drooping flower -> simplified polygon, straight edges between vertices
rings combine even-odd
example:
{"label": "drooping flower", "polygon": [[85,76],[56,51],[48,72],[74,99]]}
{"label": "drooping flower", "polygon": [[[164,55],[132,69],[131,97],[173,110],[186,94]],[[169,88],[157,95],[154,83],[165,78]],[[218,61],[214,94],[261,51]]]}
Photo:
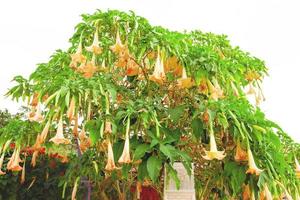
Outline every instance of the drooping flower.
{"label": "drooping flower", "polygon": [[2,171],[2,168],[3,164],[6,151],[6,150],[8,147],[11,141],[12,140],[7,140],[2,149],[2,154],[0,158],[0,175],[2,175],[6,174],[6,173]]}
{"label": "drooping flower", "polygon": [[122,40],[121,42],[119,31],[117,31],[116,37],[116,41],[114,45],[110,47],[111,51],[112,51],[116,54],[119,54],[123,52],[126,47],[123,43],[122,45]]}
{"label": "drooping flower", "polygon": [[22,167],[18,164],[21,162],[20,155],[20,148],[18,148],[14,150],[13,157],[12,155],[10,162],[9,160],[9,164],[7,164],[7,169],[13,171],[21,171],[22,169]]}
{"label": "drooping flower", "polygon": [[296,157],[295,158],[295,166],[296,164],[295,169],[296,175],[299,179],[300,177],[300,165]]}
{"label": "drooping flower", "polygon": [[104,133],[109,134],[113,133],[112,132],[112,125],[110,121],[106,121],[105,124],[105,126]]}
{"label": "drooping flower", "polygon": [[46,139],[49,131],[50,126],[51,122],[50,124],[50,119],[49,119],[40,135],[40,139],[42,144]]}
{"label": "drooping flower", "polygon": [[52,142],[56,144],[56,145],[63,144],[70,144],[70,140],[65,138],[63,134],[63,123],[62,118],[61,116],[59,121],[56,135],[52,138],[49,140]]}
{"label": "drooping flower", "polygon": [[87,137],[86,133],[84,129],[84,127],[79,134],[80,143],[79,147],[80,145],[80,149],[83,153],[84,152],[91,146],[91,141],[89,137]]}
{"label": "drooping flower", "polygon": [[34,167],[36,166],[36,160],[38,156],[39,152],[37,149],[36,151],[34,151],[32,155],[31,166]]}
{"label": "drooping flower", "polygon": [[78,114],[76,114],[75,117],[74,121],[75,121],[72,133],[73,133],[74,137],[77,137],[78,135]]}
{"label": "drooping flower", "polygon": [[243,189],[242,198],[244,200],[250,200],[251,198],[251,192],[249,184],[245,184],[247,185],[243,185]]}
{"label": "drooping flower", "polygon": [[247,90],[246,94],[251,95],[256,95],[256,91],[254,87],[252,82],[250,82],[249,85],[248,92]]}
{"label": "drooping flower", "polygon": [[246,170],[247,175],[248,173],[251,174],[256,174],[257,177],[263,170],[259,169],[256,164],[252,153],[250,148],[249,146],[247,151],[248,153],[248,163],[249,167],[247,171]]}
{"label": "drooping flower", "polygon": [[130,145],[129,136],[130,124],[130,120],[128,117],[128,120],[126,130],[125,142],[122,154],[118,161],[120,163],[129,163],[131,162],[130,153]]}
{"label": "drooping flower", "polygon": [[23,167],[21,175],[20,183],[23,184],[25,181],[25,176],[26,168],[25,170],[26,164],[26,157],[25,155]]}
{"label": "drooping flower", "polygon": [[263,191],[260,193],[260,200],[273,200],[272,194],[271,193],[267,185],[265,183]]}
{"label": "drooping flower", "polygon": [[179,88],[184,89],[182,88],[187,88],[187,89],[192,87],[194,84],[194,83],[191,77],[187,77],[186,69],[184,67],[183,69],[182,76],[179,80],[178,78],[177,84]]}
{"label": "drooping flower", "polygon": [[0,176],[6,174],[6,173],[2,171],[2,166],[4,161],[5,153],[3,152],[0,158]]}
{"label": "drooping flower", "polygon": [[210,97],[214,100],[216,100],[216,101],[221,98],[224,97],[223,92],[223,91],[219,85],[216,79],[213,80],[214,84],[208,80],[207,81],[208,88],[210,93]]}
{"label": "drooping flower", "polygon": [[67,115],[70,122],[72,119],[73,119],[75,111],[75,100],[74,96],[73,96],[70,102],[69,107],[67,113]]}
{"label": "drooping flower", "polygon": [[96,65],[95,56],[96,55],[93,55],[92,60],[83,65],[81,65],[78,69],[78,71],[82,73],[85,78],[90,78],[96,73],[98,69]]}
{"label": "drooping flower", "polygon": [[236,147],[236,151],[235,158],[234,156],[235,161],[240,162],[246,161],[248,160],[248,156],[246,151],[243,149],[242,148],[239,140],[238,139]]}
{"label": "drooping flower", "polygon": [[149,79],[160,84],[162,84],[165,79],[165,74],[163,62],[160,57],[160,53],[158,51],[158,53],[155,65],[153,74],[149,76]]}
{"label": "drooping flower", "polygon": [[40,149],[43,142],[42,138],[40,134],[38,134],[36,138],[36,141],[32,148],[34,149],[32,150],[37,150],[38,151]]}
{"label": "drooping flower", "polygon": [[32,99],[30,105],[34,107],[36,107],[38,104],[38,96],[39,94],[38,93],[34,93],[32,97]]}
{"label": "drooping flower", "polygon": [[29,115],[28,120],[29,118],[29,121],[41,122],[43,119],[43,115],[42,117],[40,105],[37,105],[36,110],[37,111],[32,111]]}
{"label": "drooping flower", "polygon": [[139,66],[133,59],[129,59],[126,66],[127,66],[126,69],[126,75],[129,76],[135,76],[139,74],[140,74],[141,70]]}
{"label": "drooping flower", "polygon": [[173,57],[166,58],[165,62],[164,63],[164,67],[165,73],[172,73],[175,77],[179,77],[182,76],[183,71],[183,67],[181,66],[179,61],[176,56],[171,56]]}
{"label": "drooping flower", "polygon": [[82,54],[82,45],[81,41],[80,41],[77,48],[76,52],[73,54],[71,54],[71,60],[70,67],[75,68],[77,68],[77,65],[83,63],[87,62],[86,61],[86,57]]}
{"label": "drooping flower", "polygon": [[105,170],[110,171],[115,170],[113,169],[117,169],[116,168],[114,160],[114,156],[112,146],[110,140],[108,140],[108,144],[107,151],[108,149],[107,158],[107,163],[105,167]]}
{"label": "drooping flower", "polygon": [[87,47],[86,46],[86,50],[93,53],[97,55],[100,54],[101,54],[102,50],[102,49],[99,45],[98,35],[98,31],[96,30],[94,34],[93,44],[92,42],[91,46]]}
{"label": "drooping flower", "polygon": [[208,95],[209,90],[206,78],[203,78],[200,82],[199,88],[199,92],[202,94]]}
{"label": "drooping flower", "polygon": [[211,126],[210,135],[210,150],[208,151],[205,150],[205,156],[202,156],[203,158],[207,160],[211,160],[215,159],[220,160],[224,159],[225,155],[226,157],[225,151],[219,151],[218,152],[216,143],[214,133]]}

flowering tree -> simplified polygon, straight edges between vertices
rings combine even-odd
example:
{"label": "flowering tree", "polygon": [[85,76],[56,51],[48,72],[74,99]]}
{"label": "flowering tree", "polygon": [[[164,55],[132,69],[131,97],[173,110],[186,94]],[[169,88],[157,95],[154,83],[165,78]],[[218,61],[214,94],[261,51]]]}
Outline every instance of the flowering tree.
{"label": "flowering tree", "polygon": [[[6,93],[14,99],[26,101],[31,111],[28,115],[29,120],[38,122],[44,127],[41,132],[30,134],[2,134],[0,140],[2,145],[1,170],[21,171],[26,167],[21,164],[26,154],[20,151],[29,145],[32,152],[31,166],[37,166],[41,148],[46,148],[46,153],[61,152],[63,162],[69,162],[69,168],[60,183],[63,188],[73,186],[72,199],[76,198],[78,188],[82,185],[86,186],[88,199],[92,195],[106,199],[139,199],[142,186],[151,186],[160,191],[163,183],[162,178],[173,178],[179,188],[180,182],[172,165],[176,160],[183,163],[187,171],[191,173],[191,163],[195,164],[196,189],[198,199],[232,199],[241,198],[246,199],[299,198],[299,179],[300,167],[297,160],[299,146],[291,140],[278,125],[266,118],[259,108],[259,103],[264,99],[260,84],[267,70],[263,62],[236,47],[232,47],[226,37],[198,31],[183,33],[170,31],[161,27],[153,27],[142,17],[117,11],[97,12],[92,15],[83,15],[83,21],[76,26],[75,34],[69,39],[72,45],[67,51],[57,50],[51,57],[50,62],[40,64],[27,80],[19,75],[13,79],[18,83]],[[6,153],[8,145],[13,142],[16,146],[9,158]],[[256,105],[249,104],[248,96],[255,97]],[[169,177],[163,177],[164,167]],[[4,159],[8,159],[8,163],[2,167]],[[134,195],[127,192],[134,187]]]}

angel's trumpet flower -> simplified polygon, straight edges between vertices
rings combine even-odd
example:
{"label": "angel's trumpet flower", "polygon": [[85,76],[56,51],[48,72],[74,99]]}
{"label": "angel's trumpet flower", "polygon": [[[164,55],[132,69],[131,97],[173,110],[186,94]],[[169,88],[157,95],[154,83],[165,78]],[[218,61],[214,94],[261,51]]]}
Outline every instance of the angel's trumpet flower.
{"label": "angel's trumpet flower", "polygon": [[42,137],[39,133],[36,138],[36,141],[34,145],[33,144],[33,149],[37,151],[40,149],[43,142]]}
{"label": "angel's trumpet flower", "polygon": [[122,45],[122,40],[121,42],[119,31],[117,31],[116,37],[116,41],[114,45],[110,47],[111,51],[112,51],[117,54],[119,54],[123,52],[126,47],[123,43]]}
{"label": "angel's trumpet flower", "polygon": [[246,93],[246,94],[251,95],[255,95],[256,93],[256,91],[254,87],[252,82],[249,83],[249,88],[247,92]]}
{"label": "angel's trumpet flower", "polygon": [[38,150],[37,150],[33,152],[31,163],[31,166],[34,167],[36,166],[36,160],[38,156],[39,152]]}
{"label": "angel's trumpet flower", "polygon": [[125,142],[123,151],[121,156],[118,161],[120,163],[129,163],[131,162],[130,153],[129,134],[130,124],[130,120],[128,117],[128,120],[126,130]]}
{"label": "angel's trumpet flower", "polygon": [[223,92],[216,80],[214,80],[214,84],[212,83],[208,80],[207,79],[207,83],[210,94],[210,96],[212,99],[217,101],[218,99],[223,97]]}
{"label": "angel's trumpet flower", "polygon": [[296,167],[295,165],[296,168],[295,169],[296,175],[299,179],[300,177],[300,165],[296,157],[295,159],[295,163]]}
{"label": "angel's trumpet flower", "polygon": [[112,132],[112,125],[110,121],[106,121],[105,124],[105,126],[104,133],[109,134],[113,133]]}
{"label": "angel's trumpet flower", "polygon": [[50,124],[50,119],[49,119],[40,135],[40,139],[42,143],[44,142],[47,137],[49,130],[50,126],[51,122]]}
{"label": "angel's trumpet flower", "polygon": [[116,168],[114,160],[114,156],[112,146],[110,140],[108,142],[108,148],[107,163],[105,167],[105,170],[110,171],[114,170]]}
{"label": "angel's trumpet flower", "polygon": [[62,118],[61,116],[59,121],[56,135],[52,138],[49,140],[52,142],[56,144],[56,145],[63,144],[69,144],[70,142],[70,140],[65,138],[63,134],[63,123]]}
{"label": "angel's trumpet flower", "polygon": [[74,137],[77,137],[78,135],[78,116],[76,113],[75,118],[75,123],[73,128],[73,132],[72,130]]}
{"label": "angel's trumpet flower", "polygon": [[2,171],[2,167],[4,159],[5,153],[2,153],[1,157],[0,158],[0,175],[2,175],[6,174],[6,173]]}
{"label": "angel's trumpet flower", "polygon": [[187,77],[186,69],[184,68],[183,67],[182,77],[179,79],[178,79],[177,83],[179,88],[187,88],[187,89],[192,87],[194,84],[193,80],[189,77]]}
{"label": "angel's trumpet flower", "polygon": [[71,67],[76,68],[78,63],[84,63],[86,62],[86,58],[82,53],[82,45],[81,41],[80,41],[77,48],[76,52],[73,54],[71,54],[71,61],[70,65]]}
{"label": "angel's trumpet flower", "polygon": [[92,60],[86,63],[86,64],[79,67],[79,71],[82,72],[84,77],[86,78],[90,78],[96,73],[98,69],[96,65],[95,55],[93,55]]}
{"label": "angel's trumpet flower", "polygon": [[12,157],[11,158],[10,162],[7,166],[7,169],[13,171],[21,171],[22,169],[22,168],[19,164],[20,161],[21,163],[20,154],[20,148],[16,149],[15,149]]}
{"label": "angel's trumpet flower", "polygon": [[76,200],[76,195],[78,187],[78,184],[79,178],[80,177],[76,178],[73,188],[72,193],[71,200]]}
{"label": "angel's trumpet flower", "polygon": [[0,175],[2,175],[6,174],[6,173],[2,171],[2,168],[4,160],[6,150],[8,147],[11,141],[12,140],[7,140],[2,149],[2,154],[0,158]]}
{"label": "angel's trumpet flower", "polygon": [[141,70],[139,66],[133,59],[129,59],[127,63],[126,74],[128,76],[135,76],[140,74]]}
{"label": "angel's trumpet flower", "polygon": [[265,183],[263,191],[260,193],[260,200],[273,200],[272,194],[271,193],[267,185]]}
{"label": "angel's trumpet flower", "polygon": [[74,96],[73,96],[70,102],[69,107],[67,113],[67,115],[70,122],[72,119],[73,119],[75,111],[75,103],[76,105],[75,100]]}
{"label": "angel's trumpet flower", "polygon": [[248,163],[249,167],[247,171],[246,170],[247,175],[248,173],[251,174],[256,174],[257,177],[263,170],[259,169],[256,164],[252,153],[250,148],[249,146],[247,151],[248,153]]}
{"label": "angel's trumpet flower", "polygon": [[97,55],[101,53],[102,51],[102,49],[99,45],[98,35],[98,31],[96,29],[94,36],[93,42],[91,46],[87,47],[86,46],[86,50],[93,53]]}
{"label": "angel's trumpet flower", "polygon": [[245,185],[243,185],[243,189],[242,198],[244,200],[250,200],[251,198],[251,192],[249,184]]}
{"label": "angel's trumpet flower", "polygon": [[91,141],[89,137],[87,137],[86,133],[84,129],[84,127],[79,134],[80,144],[80,150],[83,152],[87,150],[91,145]]}
{"label": "angel's trumpet flower", "polygon": [[21,175],[20,183],[23,184],[25,181],[25,176],[26,168],[25,170],[26,164],[26,155],[25,157],[23,167]]}
{"label": "angel's trumpet flower", "polygon": [[40,105],[37,105],[37,109],[36,112],[31,112],[29,115],[29,121],[33,121],[40,122],[43,120],[43,115],[42,117]]}
{"label": "angel's trumpet flower", "polygon": [[149,76],[149,79],[160,84],[162,84],[165,79],[165,73],[164,69],[163,62],[160,57],[160,53],[158,51],[158,53],[155,65],[153,74]]}
{"label": "angel's trumpet flower", "polygon": [[216,142],[215,140],[214,131],[213,131],[211,126],[213,125],[210,125],[210,150],[208,151],[205,150],[205,155],[203,156],[202,157],[207,160],[211,160],[216,159],[220,160],[224,159],[225,155],[226,157],[225,151],[218,151],[217,148]]}
{"label": "angel's trumpet flower", "polygon": [[246,151],[242,149],[239,139],[237,142],[236,149],[236,153],[234,157],[235,161],[240,162],[246,161],[248,160],[248,156]]}
{"label": "angel's trumpet flower", "polygon": [[32,97],[31,103],[30,104],[31,106],[36,107],[38,104],[38,96],[39,94],[38,93],[34,93],[34,95]]}

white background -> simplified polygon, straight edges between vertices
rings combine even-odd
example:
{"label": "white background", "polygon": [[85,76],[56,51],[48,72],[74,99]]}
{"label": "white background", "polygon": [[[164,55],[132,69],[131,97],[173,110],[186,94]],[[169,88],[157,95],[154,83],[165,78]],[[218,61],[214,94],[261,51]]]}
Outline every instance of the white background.
{"label": "white background", "polygon": [[74,26],[81,20],[80,13],[92,13],[97,9],[119,9],[124,11],[131,10],[148,19],[151,24],[164,26],[174,30],[184,30],[199,29],[203,31],[228,35],[233,45],[238,45],[244,50],[264,60],[269,69],[270,76],[264,80],[264,89],[267,100],[261,106],[269,118],[280,124],[293,138],[300,142],[300,97],[299,93],[300,79],[299,75],[300,55],[300,5],[297,0],[206,0],[123,0],[5,0],[0,0],[0,109],[6,108],[15,113],[20,105],[1,96],[13,85],[10,81],[15,75],[22,75],[26,77],[35,69],[37,63],[46,62],[51,54],[57,49],[65,49],[69,46],[68,41],[74,30]]}

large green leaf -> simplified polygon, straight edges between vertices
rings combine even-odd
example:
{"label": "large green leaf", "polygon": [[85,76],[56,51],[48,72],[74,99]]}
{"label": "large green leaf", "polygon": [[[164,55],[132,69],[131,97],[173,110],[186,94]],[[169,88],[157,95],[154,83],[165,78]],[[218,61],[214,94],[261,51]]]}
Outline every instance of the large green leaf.
{"label": "large green leaf", "polygon": [[156,156],[151,156],[147,161],[147,170],[150,177],[153,182],[156,182],[158,177],[159,177],[161,168],[162,167],[162,163],[161,159]]}

